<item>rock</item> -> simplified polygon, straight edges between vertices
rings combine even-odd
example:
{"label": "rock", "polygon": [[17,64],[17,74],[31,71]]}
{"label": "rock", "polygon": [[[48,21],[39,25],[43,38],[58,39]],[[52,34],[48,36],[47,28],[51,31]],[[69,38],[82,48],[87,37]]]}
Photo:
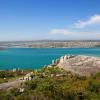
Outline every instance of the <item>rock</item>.
{"label": "rock", "polygon": [[69,56],[66,55],[64,56],[62,56],[59,60],[59,64],[58,62],[57,66],[66,70],[71,71],[75,73],[77,73],[81,75],[89,75],[94,74],[98,72],[100,72],[100,58],[99,57],[95,57],[80,55],[75,56],[73,55],[67,55]]}

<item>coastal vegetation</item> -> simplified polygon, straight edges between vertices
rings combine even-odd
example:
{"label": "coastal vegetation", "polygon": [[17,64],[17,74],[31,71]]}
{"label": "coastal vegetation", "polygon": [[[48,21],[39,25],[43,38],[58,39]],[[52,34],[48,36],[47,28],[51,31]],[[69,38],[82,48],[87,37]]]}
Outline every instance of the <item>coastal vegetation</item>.
{"label": "coastal vegetation", "polygon": [[80,76],[80,75],[69,72],[57,67],[45,67],[43,68],[38,70],[34,70],[30,77],[31,77],[31,80],[28,80],[23,83],[17,88],[10,89],[6,90],[1,90],[0,93],[0,100],[100,100],[100,73],[96,73],[95,75],[87,76]]}
{"label": "coastal vegetation", "polygon": [[21,70],[3,70],[1,71],[0,72],[0,83],[8,82],[16,79],[25,75],[31,71]]}

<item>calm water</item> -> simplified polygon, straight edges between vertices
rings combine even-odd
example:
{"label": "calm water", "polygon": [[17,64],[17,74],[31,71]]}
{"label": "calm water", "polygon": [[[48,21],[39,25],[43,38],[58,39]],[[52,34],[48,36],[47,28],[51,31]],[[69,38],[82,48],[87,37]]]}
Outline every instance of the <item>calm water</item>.
{"label": "calm water", "polygon": [[35,69],[43,67],[43,66],[51,63],[53,59],[59,58],[61,56],[67,54],[83,55],[96,56],[100,56],[100,48],[44,48],[46,49],[42,48],[8,48],[8,49],[0,51],[0,69],[11,69],[15,68],[28,69]]}

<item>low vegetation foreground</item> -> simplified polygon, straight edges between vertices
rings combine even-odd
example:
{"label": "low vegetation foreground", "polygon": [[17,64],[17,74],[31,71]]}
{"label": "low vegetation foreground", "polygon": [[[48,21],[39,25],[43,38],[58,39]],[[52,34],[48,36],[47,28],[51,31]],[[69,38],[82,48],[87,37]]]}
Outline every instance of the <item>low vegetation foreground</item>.
{"label": "low vegetation foreground", "polygon": [[[30,72],[32,73],[29,79],[22,83],[17,87],[11,89],[1,90],[0,93],[0,100],[100,100],[100,73],[96,73],[95,75],[87,76],[81,76],[77,74],[71,73],[70,71],[66,71],[60,68],[56,67],[45,67],[39,70],[37,70]],[[2,78],[1,75],[0,77]]]}

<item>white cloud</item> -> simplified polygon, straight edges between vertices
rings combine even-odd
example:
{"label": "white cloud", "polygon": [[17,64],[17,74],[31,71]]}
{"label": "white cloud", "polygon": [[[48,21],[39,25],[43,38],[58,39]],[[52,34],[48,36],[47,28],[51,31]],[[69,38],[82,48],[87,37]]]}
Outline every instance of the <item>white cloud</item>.
{"label": "white cloud", "polygon": [[53,30],[49,31],[49,34],[56,35],[67,35],[71,36],[76,35],[82,35],[80,36],[85,35],[96,35],[96,34],[100,35],[100,32],[96,32],[86,31],[77,31],[79,30],[75,31],[74,29],[74,31],[67,29],[51,29]]}
{"label": "white cloud", "polygon": [[75,28],[83,28],[89,25],[100,24],[100,15],[93,15],[95,16],[91,16],[88,20],[83,21],[79,20],[76,24],[75,22]]}
{"label": "white cloud", "polygon": [[66,29],[53,29],[48,33],[51,34],[58,34],[65,35],[72,34],[74,33]]}
{"label": "white cloud", "polygon": [[83,29],[81,30],[77,28],[84,28],[89,25],[91,25],[100,24],[100,15],[93,15],[95,16],[91,16],[88,20],[82,21],[78,21],[77,24],[76,22],[74,27],[76,28],[71,28],[67,29],[69,28],[65,29],[67,28],[63,29],[65,28],[58,29],[60,28],[56,29],[51,29],[49,32],[50,35],[51,33],[50,37],[52,34],[54,38],[54,36],[59,37],[61,37],[59,36],[66,38],[71,38],[75,39],[73,38],[80,39],[89,39],[87,38],[91,39],[94,38],[92,39],[96,38],[95,39],[99,38],[100,34],[100,30],[95,30],[97,29],[91,30],[90,27],[88,32],[87,29]]}

